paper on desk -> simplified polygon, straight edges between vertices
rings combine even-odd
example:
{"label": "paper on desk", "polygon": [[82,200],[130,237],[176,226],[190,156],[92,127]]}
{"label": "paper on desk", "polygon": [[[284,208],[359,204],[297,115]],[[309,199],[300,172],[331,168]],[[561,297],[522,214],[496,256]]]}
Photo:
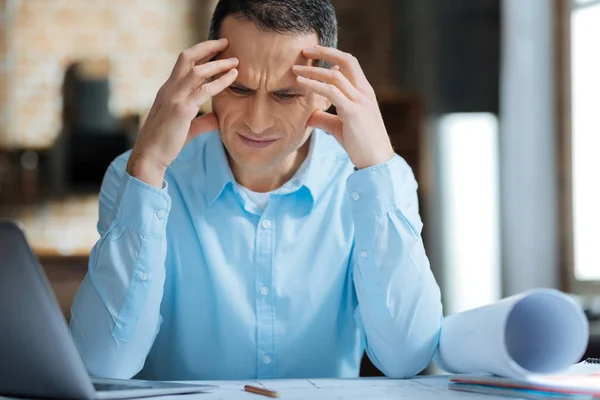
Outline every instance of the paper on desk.
{"label": "paper on desk", "polygon": [[487,373],[518,379],[534,373],[545,374],[558,372],[579,361],[585,350],[589,339],[589,328],[587,319],[580,306],[562,292],[552,289],[537,289],[506,298],[496,303],[466,311],[445,318],[436,359],[441,367],[452,373],[466,373],[470,374]]}
{"label": "paper on desk", "polygon": [[[290,400],[324,400],[328,399],[347,400],[359,400],[368,399],[391,400],[408,399],[431,400],[443,398],[449,400],[460,400],[471,397],[460,392],[453,392],[448,390],[448,376],[427,376],[396,380],[381,378],[335,379],[300,379],[278,380],[230,381],[201,381],[201,383],[215,385],[219,387],[213,391],[184,397],[179,395],[163,399],[166,400],[241,400],[266,398],[243,391],[243,385],[248,384],[277,391],[281,399]],[[490,396],[486,400],[500,399],[500,397]]]}

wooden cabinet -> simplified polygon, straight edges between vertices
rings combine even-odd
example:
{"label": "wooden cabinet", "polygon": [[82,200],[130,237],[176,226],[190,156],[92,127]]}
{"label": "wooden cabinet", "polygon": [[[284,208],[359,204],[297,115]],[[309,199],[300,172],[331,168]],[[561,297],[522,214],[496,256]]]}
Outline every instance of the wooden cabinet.
{"label": "wooden cabinet", "polygon": [[424,121],[424,112],[421,99],[418,95],[408,94],[391,94],[387,93],[378,96],[380,108],[385,125],[395,151],[406,160],[413,170],[413,171],[418,182],[422,176],[421,171],[421,157],[420,157],[423,140],[422,132]]}

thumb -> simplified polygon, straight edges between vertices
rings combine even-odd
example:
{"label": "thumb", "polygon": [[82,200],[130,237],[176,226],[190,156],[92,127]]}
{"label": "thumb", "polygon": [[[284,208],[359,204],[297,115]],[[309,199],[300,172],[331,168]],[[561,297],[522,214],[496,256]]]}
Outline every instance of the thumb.
{"label": "thumb", "polygon": [[317,110],[310,116],[308,121],[307,126],[316,128],[321,129],[330,134],[343,146],[342,124],[340,118],[336,115],[330,114],[323,111]]}
{"label": "thumb", "polygon": [[190,127],[186,140],[186,145],[198,136],[205,133],[213,131],[219,128],[218,121],[214,113],[208,113],[198,117],[194,118],[191,122]]}

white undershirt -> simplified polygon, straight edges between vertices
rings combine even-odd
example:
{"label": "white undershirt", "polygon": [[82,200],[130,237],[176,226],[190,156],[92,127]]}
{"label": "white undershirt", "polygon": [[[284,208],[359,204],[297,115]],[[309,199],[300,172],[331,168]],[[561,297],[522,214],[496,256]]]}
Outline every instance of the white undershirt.
{"label": "white undershirt", "polygon": [[[276,191],[267,192],[265,193],[255,192],[249,189],[238,183],[237,185],[241,191],[243,191],[252,202],[263,211],[264,211],[268,204],[270,199],[271,194]],[[292,179],[299,177],[305,174],[307,168],[313,153],[314,146],[315,134],[313,133],[310,139],[310,143],[309,152],[306,158],[303,162],[298,170],[294,175]]]}
{"label": "white undershirt", "polygon": [[270,196],[272,192],[268,192],[262,193],[253,191],[241,185],[239,185],[240,190],[244,192],[253,203],[263,211],[269,203]]}

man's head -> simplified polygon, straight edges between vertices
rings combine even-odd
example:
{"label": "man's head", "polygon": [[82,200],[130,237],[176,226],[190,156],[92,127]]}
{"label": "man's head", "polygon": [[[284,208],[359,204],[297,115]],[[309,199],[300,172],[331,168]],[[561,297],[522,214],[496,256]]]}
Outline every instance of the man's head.
{"label": "man's head", "polygon": [[228,38],[229,46],[218,58],[238,57],[239,61],[238,76],[234,84],[213,99],[213,110],[218,118],[222,139],[231,157],[237,166],[247,170],[264,171],[276,165],[305,144],[311,130],[307,125],[308,119],[315,110],[325,110],[330,105],[328,101],[299,87],[291,68],[293,64],[309,65],[313,62],[301,55],[301,49],[318,45],[337,47],[337,23],[334,9],[329,0],[222,0],[217,4],[211,23],[209,39]]}

